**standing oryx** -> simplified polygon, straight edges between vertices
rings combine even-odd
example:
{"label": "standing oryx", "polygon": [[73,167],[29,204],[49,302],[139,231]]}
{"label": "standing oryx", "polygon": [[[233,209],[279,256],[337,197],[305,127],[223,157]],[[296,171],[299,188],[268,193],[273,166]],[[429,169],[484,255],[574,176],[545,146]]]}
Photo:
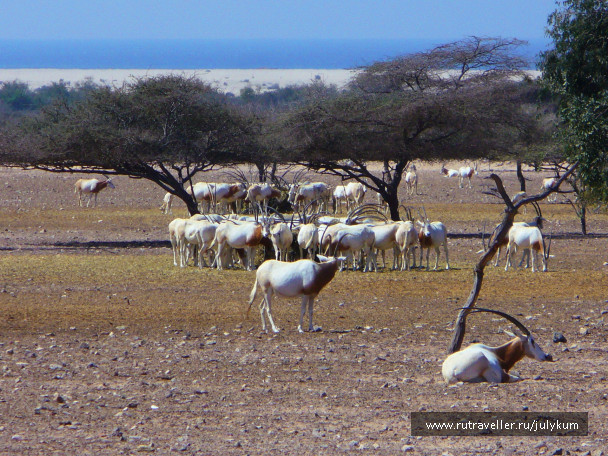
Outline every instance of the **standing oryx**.
{"label": "standing oryx", "polygon": [[75,193],[78,193],[79,206],[82,207],[83,206],[82,195],[84,194],[88,196],[87,207],[89,207],[92,198],[94,198],[94,208],[97,204],[97,196],[100,191],[107,187],[113,189],[115,188],[111,178],[106,178],[105,182],[94,178],[92,179],[78,179],[74,185],[75,189]]}
{"label": "standing oryx", "polygon": [[512,340],[498,347],[493,347],[477,343],[469,346],[462,350],[449,355],[443,363],[442,368],[442,374],[445,380],[449,384],[460,382],[487,382],[500,383],[517,381],[521,379],[509,374],[509,370],[520,360],[525,356],[540,361],[553,361],[552,356],[545,353],[536,343],[529,330],[515,318],[503,312],[488,309],[474,308],[470,313],[483,312],[490,312],[502,316],[511,322],[521,330],[523,334],[518,333],[512,334]]}
{"label": "standing oryx", "polygon": [[420,245],[420,265],[422,265],[422,261],[424,249],[427,249],[426,260],[426,270],[429,271],[429,259],[430,249],[433,248],[436,253],[436,261],[434,269],[435,271],[438,267],[440,252],[440,246],[443,244],[446,258],[446,270],[449,270],[449,261],[447,241],[447,230],[442,222],[430,222],[426,215],[425,209],[423,207],[424,215],[419,213],[420,217],[423,220],[417,222],[420,226],[418,237]]}
{"label": "standing oryx", "polygon": [[333,278],[337,270],[340,258],[326,257],[318,255],[319,263],[306,259],[290,263],[274,260],[267,260],[259,268],[256,273],[256,279],[250,294],[248,313],[254,300],[259,286],[264,294],[260,307],[260,311],[262,323],[262,329],[266,332],[266,321],[263,313],[267,315],[273,332],[278,333],[279,329],[275,325],[272,315],[272,298],[274,294],[285,297],[302,297],[298,331],[303,332],[302,328],[304,315],[308,308],[309,318],[309,331],[314,331],[313,320],[313,307],[315,298],[319,293]]}
{"label": "standing oryx", "polygon": [[405,182],[407,193],[411,195],[418,194],[418,188],[417,190],[418,182],[418,177],[416,172],[417,170],[415,165],[411,164],[408,171],[405,176]]}
{"label": "standing oryx", "polygon": [[477,169],[477,162],[475,162],[473,167],[468,166],[464,166],[459,168],[459,187],[463,189],[465,179],[468,179],[468,188],[472,188],[471,180],[472,176],[478,174]]}
{"label": "standing oryx", "polygon": [[507,261],[505,270],[508,270],[511,265],[511,258],[513,253],[515,253],[518,247],[524,249],[532,249],[533,251],[530,255],[532,258],[532,272],[535,272],[535,266],[538,261],[538,253],[542,253],[543,272],[547,272],[547,264],[550,252],[551,241],[546,249],[540,228],[533,226],[526,226],[514,224],[510,230],[508,235],[509,239],[507,247]]}
{"label": "standing oryx", "polygon": [[[555,186],[559,179],[559,177],[553,177],[551,178],[544,178],[541,185],[540,191],[543,192],[553,188]],[[557,193],[555,192],[546,197],[548,202],[557,200]]]}

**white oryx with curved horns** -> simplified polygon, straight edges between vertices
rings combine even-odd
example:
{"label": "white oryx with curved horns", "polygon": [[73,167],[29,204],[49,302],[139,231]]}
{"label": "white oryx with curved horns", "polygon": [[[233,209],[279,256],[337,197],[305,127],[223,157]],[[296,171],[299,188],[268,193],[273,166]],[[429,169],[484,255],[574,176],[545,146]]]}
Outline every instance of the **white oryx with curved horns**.
{"label": "white oryx with curved horns", "polygon": [[422,262],[424,249],[427,249],[426,260],[426,270],[429,271],[429,259],[430,249],[433,248],[436,253],[436,262],[434,268],[435,271],[438,267],[440,252],[440,246],[443,244],[446,258],[446,270],[449,270],[449,260],[447,242],[447,230],[442,222],[433,222],[431,223],[426,214],[425,208],[423,208],[424,214],[423,216],[419,210],[419,215],[422,221],[417,221],[417,224],[421,227],[418,233],[418,238],[420,246],[420,264],[422,267]]}
{"label": "white oryx with curved horns", "polygon": [[114,189],[115,187],[113,183],[111,178],[104,176],[106,179],[105,181],[101,181],[95,178],[89,179],[78,179],[74,185],[75,187],[75,193],[78,193],[79,206],[82,207],[83,203],[82,198],[83,194],[87,195],[88,199],[86,207],[89,207],[92,198],[94,197],[94,208],[97,204],[97,196],[99,192],[107,187]]}
{"label": "white oryx with curved horns", "polygon": [[[541,231],[539,227],[526,224],[520,224],[514,223],[508,233],[507,256],[505,271],[507,271],[511,265],[511,260],[512,254],[516,252],[517,248],[521,248],[525,250],[533,250],[530,254],[532,258],[532,272],[535,272],[535,266],[538,261],[538,253],[542,253],[543,272],[547,272],[547,265],[550,253],[551,239],[549,239],[549,245],[546,247]],[[542,216],[539,220],[542,227]]]}
{"label": "white oryx with curved horns", "polygon": [[477,343],[469,346],[462,350],[449,355],[443,363],[442,368],[442,374],[445,380],[449,384],[460,382],[486,382],[500,383],[517,381],[521,379],[508,373],[512,366],[525,356],[540,361],[553,362],[552,356],[544,352],[536,343],[528,329],[513,317],[503,312],[489,309],[475,308],[470,313],[485,312],[497,314],[508,320],[521,330],[523,334],[517,333],[511,335],[515,338],[499,347],[493,347]]}
{"label": "white oryx with curved horns", "polygon": [[272,295],[277,294],[284,297],[302,297],[298,331],[303,332],[302,325],[305,312],[308,307],[309,319],[309,331],[314,331],[313,320],[313,307],[315,298],[319,293],[333,278],[338,268],[340,258],[328,257],[317,255],[321,262],[317,263],[308,259],[303,259],[291,263],[274,260],[267,260],[258,268],[254,285],[250,294],[249,305],[247,312],[248,316],[259,285],[264,295],[260,307],[260,312],[262,323],[262,329],[266,331],[265,311],[267,315],[273,332],[278,333],[279,329],[275,325],[272,315]]}

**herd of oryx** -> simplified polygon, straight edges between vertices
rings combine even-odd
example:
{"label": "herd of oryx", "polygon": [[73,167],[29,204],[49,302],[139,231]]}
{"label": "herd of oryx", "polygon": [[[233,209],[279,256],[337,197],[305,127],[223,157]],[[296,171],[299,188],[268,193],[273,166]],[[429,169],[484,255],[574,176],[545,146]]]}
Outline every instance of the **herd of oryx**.
{"label": "herd of oryx", "polygon": [[[357,181],[332,188],[324,182],[300,183],[294,182],[285,193],[269,184],[219,183],[198,182],[186,189],[196,200],[202,213],[186,218],[176,218],[169,223],[169,234],[175,266],[185,267],[189,264],[221,270],[234,267],[238,263],[247,270],[254,270],[257,249],[261,246],[274,250],[276,260],[266,260],[257,268],[255,281],[249,300],[249,310],[259,290],[263,295],[260,310],[262,329],[266,330],[266,316],[273,332],[279,332],[272,316],[272,296],[301,297],[301,309],[298,329],[301,333],[306,311],[309,318],[309,331],[313,331],[313,306],[316,296],[334,277],[337,271],[350,268],[366,272],[378,271],[378,254],[382,255],[382,266],[386,268],[385,251],[393,251],[392,269],[405,271],[416,267],[415,249],[420,248],[419,266],[423,267],[424,249],[428,271],[430,249],[436,252],[435,269],[439,267],[440,247],[444,248],[446,271],[449,267],[447,230],[443,223],[430,221],[424,208],[418,211],[418,221],[412,217],[411,210],[406,208],[406,221],[388,221],[381,204],[363,204],[367,188]],[[482,381],[502,382],[516,380],[507,373],[514,363],[526,356],[543,361],[552,360],[535,343],[528,330],[510,315],[487,309],[477,310],[499,314],[513,323],[524,333],[514,334],[511,342],[499,347],[474,344],[448,357],[443,366],[443,376],[447,382]],[[547,270],[548,249],[543,241],[541,209],[536,204],[537,216],[531,223],[518,222],[513,225],[505,242],[507,253],[506,269],[510,268],[512,254],[520,248],[532,261],[532,271],[536,270],[538,252],[542,254],[543,271]],[[106,187],[115,188],[110,178],[103,181],[95,179],[80,179],[75,185],[81,207],[83,194],[97,202],[97,194]],[[477,172],[477,165],[461,167],[457,170],[442,167],[441,173],[447,177],[458,177],[461,189]],[[291,214],[281,214],[268,204],[272,198],[281,198],[284,194],[293,209]],[[418,193],[418,179],[415,166],[411,166],[404,179],[407,193]],[[161,209],[164,213],[170,214],[173,194],[166,193]],[[338,217],[344,203],[347,211],[347,217]],[[556,181],[545,179],[542,186],[549,187]],[[298,261],[291,261],[296,249],[300,251]],[[521,198],[526,195],[520,192],[514,198]],[[496,265],[501,254],[498,250]]]}

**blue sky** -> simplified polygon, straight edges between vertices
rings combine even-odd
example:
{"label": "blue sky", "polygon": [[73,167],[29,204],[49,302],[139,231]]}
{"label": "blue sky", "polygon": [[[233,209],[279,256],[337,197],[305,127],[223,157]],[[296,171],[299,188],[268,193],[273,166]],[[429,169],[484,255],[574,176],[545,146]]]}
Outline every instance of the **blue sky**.
{"label": "blue sky", "polygon": [[0,39],[177,39],[270,38],[299,39],[340,38],[425,39],[450,40],[472,35],[537,40],[543,38],[548,15],[557,8],[554,0],[277,0],[55,0],[3,0],[0,6]]}

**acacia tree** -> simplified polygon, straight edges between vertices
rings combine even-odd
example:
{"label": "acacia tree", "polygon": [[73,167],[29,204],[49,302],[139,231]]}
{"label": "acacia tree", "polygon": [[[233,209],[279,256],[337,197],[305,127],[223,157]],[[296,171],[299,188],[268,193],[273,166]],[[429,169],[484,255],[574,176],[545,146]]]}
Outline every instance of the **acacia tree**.
{"label": "acacia tree", "polygon": [[91,91],[87,99],[73,105],[57,103],[43,110],[39,115],[23,120],[17,129],[13,129],[0,146],[0,161],[5,165],[40,169],[57,172],[100,173],[148,179],[185,201],[191,215],[198,212],[197,203],[186,190],[190,186],[195,175],[218,164],[229,164],[243,160],[252,137],[248,133],[247,119],[233,111],[219,92],[197,79],[178,76],[161,76],[137,80],[118,89],[103,87]]}
{"label": "acacia tree", "polygon": [[[516,81],[514,77],[520,75],[525,62],[514,53],[522,41],[472,37],[465,40],[438,47],[432,50],[373,64],[360,70],[346,91],[336,95],[321,97],[301,108],[291,112],[281,121],[279,131],[284,139],[284,147],[290,159],[320,172],[336,175],[344,179],[355,179],[380,194],[387,203],[393,220],[399,220],[398,188],[407,165],[414,159],[431,160],[461,158],[488,158],[494,154],[506,155],[516,150],[516,145],[534,141],[538,137],[536,112],[523,108],[528,82]],[[382,161],[382,172],[373,172],[368,165],[370,161]]]}
{"label": "acacia tree", "polygon": [[542,54],[540,65],[543,72],[543,80],[548,88],[558,97],[559,103],[558,113],[560,121],[559,138],[564,146],[560,159],[571,163],[578,160],[580,163],[574,183],[582,191],[579,197],[587,201],[608,201],[608,154],[605,147],[608,142],[608,46],[606,37],[608,36],[608,4],[603,0],[567,0],[560,2],[560,7],[549,16],[547,34],[552,37],[554,48]]}

